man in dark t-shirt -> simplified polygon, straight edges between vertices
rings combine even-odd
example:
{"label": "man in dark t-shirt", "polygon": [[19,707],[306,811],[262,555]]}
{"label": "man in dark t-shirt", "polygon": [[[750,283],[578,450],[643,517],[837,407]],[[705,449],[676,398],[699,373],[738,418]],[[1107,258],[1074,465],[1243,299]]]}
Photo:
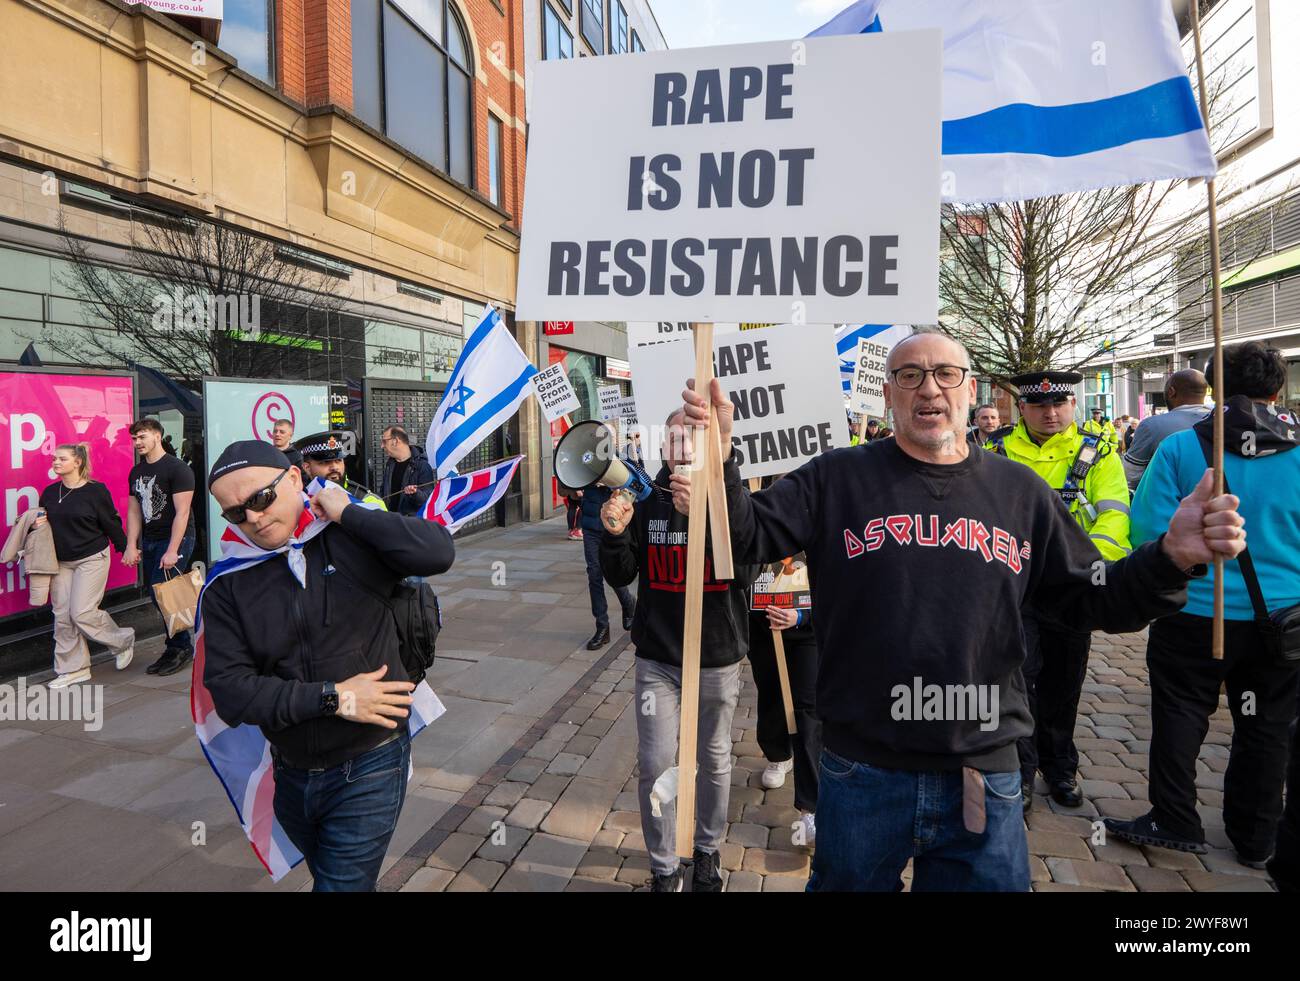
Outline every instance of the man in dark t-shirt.
{"label": "man in dark t-shirt", "polygon": [[[128,517],[127,548],[123,556],[124,565],[134,566],[143,562],[148,585],[159,583],[173,572],[184,573],[195,544],[195,528],[191,506],[195,484],[193,471],[176,457],[164,451],[162,426],[156,419],[146,418],[132,424],[130,431],[139,460],[130,472],[128,481],[131,494]],[[189,630],[180,630],[168,638],[164,654],[145,670],[151,674],[170,675],[182,670],[193,658],[193,649]]]}

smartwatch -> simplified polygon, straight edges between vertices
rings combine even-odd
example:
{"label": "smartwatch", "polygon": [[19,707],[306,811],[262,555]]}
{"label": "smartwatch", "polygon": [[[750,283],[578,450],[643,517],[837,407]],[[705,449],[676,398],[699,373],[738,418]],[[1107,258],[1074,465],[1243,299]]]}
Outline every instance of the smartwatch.
{"label": "smartwatch", "polygon": [[339,696],[334,682],[326,682],[323,687],[321,695],[321,711],[323,715],[332,715],[337,714],[339,706]]}

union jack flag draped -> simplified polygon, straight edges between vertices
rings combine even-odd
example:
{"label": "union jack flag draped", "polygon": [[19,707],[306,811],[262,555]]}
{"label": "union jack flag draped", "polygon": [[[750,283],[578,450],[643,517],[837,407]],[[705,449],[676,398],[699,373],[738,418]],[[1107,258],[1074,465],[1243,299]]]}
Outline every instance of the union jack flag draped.
{"label": "union jack flag draped", "polygon": [[[276,882],[304,859],[274,815],[274,775],[270,746],[259,727],[249,724],[229,726],[217,715],[210,693],[203,682],[206,655],[202,609],[204,594],[217,579],[283,555],[301,586],[307,588],[304,546],[327,527],[330,522],[316,518],[310,510],[308,495],[303,496],[304,509],[293,535],[279,550],[266,550],[254,544],[235,526],[227,526],[220,542],[222,557],[210,570],[198,602],[190,705],[201,749],[226,792],[257,857]],[[408,724],[412,738],[446,710],[429,685],[423,680],[414,691]],[[308,494],[316,493],[324,485],[318,478],[307,487]],[[349,495],[354,505],[369,508],[377,507]]]}

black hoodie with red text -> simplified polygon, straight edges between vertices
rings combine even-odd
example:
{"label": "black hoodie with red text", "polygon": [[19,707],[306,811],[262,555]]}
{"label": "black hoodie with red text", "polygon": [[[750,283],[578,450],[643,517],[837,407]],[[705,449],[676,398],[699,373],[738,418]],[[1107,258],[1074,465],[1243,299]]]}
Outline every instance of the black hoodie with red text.
{"label": "black hoodie with red text", "polygon": [[[622,534],[614,535],[606,528],[601,531],[600,561],[604,576],[612,586],[626,586],[639,577],[637,603],[631,634],[638,656],[677,667],[682,664],[686,585],[688,518],[675,510],[670,494],[660,489],[668,486],[669,472],[664,466],[655,479],[656,488],[646,500],[635,503],[633,518]],[[714,576],[712,549],[706,532],[704,594],[701,639],[701,668],[721,668],[738,662],[748,653],[748,588],[757,576],[758,566],[735,566],[736,580],[719,582]]]}

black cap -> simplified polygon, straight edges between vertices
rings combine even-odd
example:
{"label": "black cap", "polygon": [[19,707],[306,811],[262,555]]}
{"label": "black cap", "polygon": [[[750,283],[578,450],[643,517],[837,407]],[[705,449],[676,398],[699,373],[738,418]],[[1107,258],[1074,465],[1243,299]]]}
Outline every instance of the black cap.
{"label": "black cap", "polygon": [[327,431],[306,436],[296,441],[294,445],[299,449],[304,458],[316,461],[330,461],[344,458],[346,454],[346,446],[352,435],[341,431]]}
{"label": "black cap", "polygon": [[1030,403],[1041,402],[1061,396],[1074,396],[1074,386],[1084,381],[1080,373],[1069,371],[1035,371],[1014,376],[1009,379],[1012,385],[1017,387],[1020,399]]}
{"label": "black cap", "polygon": [[208,478],[209,485],[218,478],[228,473],[248,467],[268,467],[282,470],[291,466],[289,459],[283,453],[268,442],[257,440],[243,440],[230,444],[219,456],[212,466]]}

